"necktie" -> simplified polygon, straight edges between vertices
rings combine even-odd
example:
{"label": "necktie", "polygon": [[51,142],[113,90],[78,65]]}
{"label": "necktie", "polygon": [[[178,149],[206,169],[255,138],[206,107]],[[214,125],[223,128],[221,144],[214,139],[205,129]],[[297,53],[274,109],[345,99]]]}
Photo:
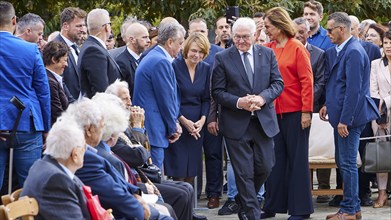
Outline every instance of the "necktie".
{"label": "necktie", "polygon": [[248,56],[249,53],[248,52],[244,52],[243,55],[245,67],[246,73],[252,89],[253,86],[253,76],[254,74],[249,61]]}
{"label": "necktie", "polygon": [[77,56],[79,56],[79,50],[77,45],[76,44],[72,44],[71,46],[74,50]]}

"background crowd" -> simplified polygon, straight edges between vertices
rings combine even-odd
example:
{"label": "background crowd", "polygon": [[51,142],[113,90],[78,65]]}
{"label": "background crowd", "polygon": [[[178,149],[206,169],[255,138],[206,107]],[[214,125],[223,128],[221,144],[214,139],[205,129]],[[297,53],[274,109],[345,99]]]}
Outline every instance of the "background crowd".
{"label": "background crowd", "polygon": [[[18,18],[12,3],[0,1],[0,106],[0,132],[11,133],[18,113],[10,100],[15,95],[25,104],[13,143],[14,189],[23,188],[22,194],[36,198],[40,207],[38,219],[51,219],[67,216],[71,219],[91,219],[82,187],[90,186],[93,194],[98,195],[103,208],[112,209],[115,219],[207,219],[194,213],[194,197],[200,197],[204,185],[209,209],[219,208],[225,177],[228,199],[217,213],[221,215],[238,214],[239,219],[257,219],[272,218],[278,213],[288,213],[290,220],[309,218],[314,211],[311,191],[308,159],[310,130],[313,114],[317,112],[322,120],[329,121],[334,130],[335,157],[337,165],[337,188],[343,188],[344,196],[318,196],[316,201],[340,208],[337,212],[326,217],[331,220],[346,219],[362,219],[361,206],[388,207],[389,173],[368,174],[357,168],[356,159],[358,153],[362,156],[367,142],[358,138],[388,134],[391,129],[389,120],[391,109],[391,37],[390,24],[381,24],[369,19],[360,22],[356,16],[340,12],[324,15],[322,4],[312,0],[304,3],[302,17],[292,18],[283,7],[274,7],[250,17],[241,16],[232,21],[220,16],[215,22],[215,39],[210,43],[207,23],[202,17],[191,19],[185,26],[172,17],[164,17],[156,28],[145,20],[129,16],[122,23],[118,36],[113,32],[109,11],[97,8],[87,12],[80,8],[70,6],[61,10],[59,30],[44,36],[45,20],[31,12]],[[0,185],[4,194],[8,183],[9,138],[0,138]],[[330,188],[330,169],[316,171],[320,189]],[[372,202],[370,184],[379,186],[378,198]],[[160,175],[159,170],[170,179],[152,178]],[[385,122],[375,121],[382,115],[387,115]],[[320,24],[324,16],[328,18],[325,27]],[[224,177],[223,166],[225,161],[227,171]],[[206,183],[201,182],[205,169]]]}

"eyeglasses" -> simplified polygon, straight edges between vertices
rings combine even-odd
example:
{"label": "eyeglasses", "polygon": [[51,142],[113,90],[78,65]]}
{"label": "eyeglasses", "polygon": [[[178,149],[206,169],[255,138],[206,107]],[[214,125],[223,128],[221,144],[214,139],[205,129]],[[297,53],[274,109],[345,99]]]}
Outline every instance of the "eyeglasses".
{"label": "eyeglasses", "polygon": [[13,19],[14,17],[17,23],[19,21],[19,17],[15,15],[11,18]]}
{"label": "eyeglasses", "polygon": [[106,25],[111,25],[111,22],[110,22],[103,24],[102,27]]}
{"label": "eyeglasses", "polygon": [[250,35],[244,35],[242,36],[238,35],[234,35],[233,39],[234,37],[234,40],[239,41],[240,39],[244,39],[242,40],[246,41],[250,39]]}
{"label": "eyeglasses", "polygon": [[335,27],[326,29],[328,33],[332,33],[333,30],[337,28],[344,27],[342,26],[337,26]]}

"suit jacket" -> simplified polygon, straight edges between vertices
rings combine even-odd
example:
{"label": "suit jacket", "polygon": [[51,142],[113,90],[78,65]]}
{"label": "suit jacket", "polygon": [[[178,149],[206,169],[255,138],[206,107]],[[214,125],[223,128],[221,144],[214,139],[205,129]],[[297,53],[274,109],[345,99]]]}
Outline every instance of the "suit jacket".
{"label": "suit jacket", "polygon": [[111,57],[115,59],[119,54],[123,52],[123,51],[126,47],[126,45],[116,48],[112,49],[108,51],[111,56]]}
{"label": "suit jacket", "polygon": [[371,62],[376,59],[382,58],[381,57],[380,48],[376,45],[372,43],[360,40],[359,41],[366,52],[370,61]]}
{"label": "suit jacket", "polygon": [[10,101],[13,96],[17,96],[22,101],[26,107],[23,111],[17,131],[28,131],[32,128],[30,117],[32,117],[34,124],[35,131],[49,131],[51,124],[50,120],[51,115],[50,106],[50,92],[48,80],[43,62],[40,53],[36,44],[29,43],[21,39],[14,36],[8,32],[0,32],[0,40],[1,44],[0,57],[0,124],[0,130],[12,130],[18,113],[18,111]]}
{"label": "suit jacket", "polygon": [[105,147],[102,140],[95,148],[97,150],[97,154],[110,162],[110,163],[122,176],[125,180],[125,168],[122,162],[116,157],[108,151],[105,148]]}
{"label": "suit jacket", "polygon": [[78,66],[81,77],[81,87],[82,91],[88,98],[92,98],[97,92],[104,92],[108,86],[112,83],[117,79],[121,79],[121,71],[120,69],[114,60],[109,54],[107,50],[102,46],[98,40],[91,36],[89,36],[85,42],[84,42],[79,55],[78,62]]}
{"label": "suit jacket", "polygon": [[329,116],[329,123],[336,129],[339,123],[345,124],[349,127],[357,127],[365,124],[379,117],[377,107],[374,102],[370,97],[370,92],[369,88],[370,80],[370,63],[367,54],[359,42],[352,37],[338,54],[338,56],[335,48],[331,48],[326,51],[326,72],[329,76],[329,79],[326,85],[326,100],[327,112]]}
{"label": "suit jacket", "polygon": [[122,80],[127,82],[129,86],[130,95],[133,96],[134,90],[134,83],[135,73],[137,66],[138,65],[136,60],[129,52],[126,47],[123,50],[115,59],[122,72],[124,77],[123,76]]}
{"label": "suit jacket", "polygon": [[135,83],[133,99],[133,104],[144,108],[145,112],[145,127],[147,131],[151,145],[166,148],[168,147],[168,138],[176,132],[176,122],[179,115],[179,107],[180,103],[175,73],[170,60],[159,46],[157,46],[147,54],[148,55],[143,58],[136,71],[135,78]]}
{"label": "suit jacket", "polygon": [[46,70],[46,71],[48,78],[50,87],[51,105],[51,120],[52,124],[54,124],[59,116],[63,113],[62,112],[66,110],[69,104],[68,99],[64,91],[64,90],[53,74],[56,74],[54,73],[53,73],[48,70]]}
{"label": "suit jacket", "polygon": [[309,51],[310,55],[310,60],[313,74],[314,82],[314,107],[313,112],[315,113],[319,112],[320,108],[320,106],[319,99],[320,99],[324,89],[325,83],[324,73],[325,69],[325,58],[324,51],[321,49],[308,43],[307,44],[306,49]]}
{"label": "suit jacket", "polygon": [[[69,51],[68,54],[68,66],[64,69],[63,76],[64,83],[66,84],[71,94],[74,99],[78,99],[81,91],[80,79],[80,75],[76,61],[71,51]],[[67,45],[65,41],[62,36],[59,34],[52,40],[54,41],[61,42]]]}
{"label": "suit jacket", "polygon": [[[379,98],[384,99],[384,103],[387,107],[387,112],[389,116],[387,117],[390,117],[391,113],[391,76],[389,68],[388,64],[389,65],[390,65],[386,57],[383,58],[374,60],[371,65],[370,87],[370,91],[371,97]],[[391,124],[390,121],[389,124]]]}
{"label": "suit jacket", "polygon": [[76,174],[84,184],[90,186],[94,195],[98,195],[102,206],[106,209],[111,208],[116,219],[144,219],[144,213],[143,208],[136,198],[133,195],[133,193],[138,193],[138,188],[126,182],[119,172],[108,161],[97,154],[95,149],[89,147],[84,156],[84,166],[76,172]]}
{"label": "suit jacket", "polygon": [[91,219],[87,206],[85,197],[81,187],[82,185],[81,181],[75,176],[73,181],[55,159],[47,155],[44,158],[35,162],[30,169],[26,180],[24,183],[23,190],[20,196],[26,196],[33,197],[37,200],[39,207],[39,212],[35,219],[67,219],[71,220],[76,219]]}
{"label": "suit jacket", "polygon": [[248,94],[254,94],[262,96],[266,102],[262,108],[255,113],[265,133],[268,137],[272,137],[279,132],[276,115],[273,102],[282,92],[284,85],[282,78],[280,74],[275,56],[272,50],[263,46],[257,45],[253,45],[254,69],[254,84],[252,89],[247,77],[243,63],[239,52],[236,47],[231,47],[217,54],[212,77],[212,93],[217,103],[221,105],[221,113],[219,116],[219,124],[220,130],[224,136],[233,139],[238,139],[242,137],[250,122],[251,113],[245,110],[237,108],[237,104],[238,98],[245,96]]}

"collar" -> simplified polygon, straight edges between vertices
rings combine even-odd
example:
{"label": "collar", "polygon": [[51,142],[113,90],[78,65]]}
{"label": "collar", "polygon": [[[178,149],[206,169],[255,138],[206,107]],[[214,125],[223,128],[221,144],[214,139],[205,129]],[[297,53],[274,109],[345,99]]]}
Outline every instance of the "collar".
{"label": "collar", "polygon": [[13,35],[11,32],[7,31],[0,31],[0,33],[10,33],[8,34]]}
{"label": "collar", "polygon": [[60,84],[62,88],[63,86],[63,80],[62,76],[59,75],[51,70],[46,68],[46,70],[48,70],[51,74],[52,72],[52,74]]}
{"label": "collar", "polygon": [[322,36],[326,36],[327,34],[326,28],[325,30],[320,24],[319,27],[316,33],[310,36],[309,38],[311,38],[311,39],[319,35]]}
{"label": "collar", "polygon": [[99,152],[96,150],[98,149],[96,149],[93,147],[87,144],[86,143],[87,150],[89,150],[95,153]]}
{"label": "collar", "polygon": [[133,52],[130,48],[126,47],[127,50],[135,60],[139,60],[141,54],[139,55],[137,55],[134,51]]}
{"label": "collar", "polygon": [[[248,52],[251,57],[253,54],[253,45],[251,45],[248,51],[245,52]],[[241,56],[242,56],[244,52],[239,50],[238,50]]]}
{"label": "collar", "polygon": [[304,46],[306,49],[308,45],[308,42],[306,42],[306,44]]}
{"label": "collar", "polygon": [[339,52],[343,50],[344,47],[347,43],[352,37],[351,35],[349,38],[345,40],[342,44],[338,45],[335,46],[337,47],[335,47],[338,55],[339,53]]}
{"label": "collar", "polygon": [[160,45],[157,45],[158,47],[162,49],[168,60],[172,63],[174,60],[173,56],[172,58],[171,56],[166,50],[165,48]]}
{"label": "collar", "polygon": [[90,36],[97,40],[103,47],[107,50],[105,43],[106,42],[104,42],[99,38],[95,36],[91,35],[88,36]]}
{"label": "collar", "polygon": [[67,38],[60,33],[60,35],[63,39],[67,45],[69,47],[70,47],[75,43],[72,42]]}
{"label": "collar", "polygon": [[105,150],[110,153],[111,151],[109,144],[108,146],[107,143],[105,141],[101,141],[102,144]]}
{"label": "collar", "polygon": [[67,175],[73,180],[75,175],[65,166],[57,161],[56,161],[64,170]]}

